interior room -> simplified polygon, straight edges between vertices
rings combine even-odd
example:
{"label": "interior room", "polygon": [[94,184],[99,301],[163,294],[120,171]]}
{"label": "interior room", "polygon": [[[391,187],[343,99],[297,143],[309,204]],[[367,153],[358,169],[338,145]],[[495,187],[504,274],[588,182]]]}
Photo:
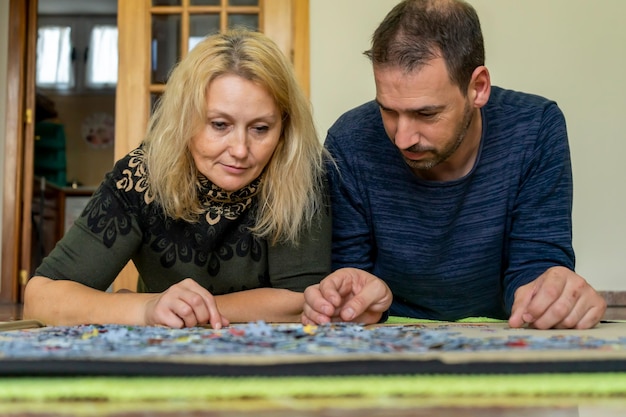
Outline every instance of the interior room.
{"label": "interior room", "polygon": [[[319,140],[324,142],[328,129],[345,112],[376,97],[371,63],[362,53],[369,48],[374,29],[399,0],[23,0],[0,0],[0,145],[4,149],[0,162],[2,276],[0,282],[0,336],[22,317],[23,288],[36,267],[69,228],[113,164],[137,146],[142,139],[150,113],[163,92],[170,69],[207,33],[227,26],[222,21],[257,25],[273,38],[294,64],[298,80],[310,101]],[[620,368],[578,373],[569,368],[548,376],[538,372],[527,379],[497,371],[495,375],[402,375],[399,371],[388,379],[349,377],[305,377],[293,379],[224,378],[203,374],[154,378],[106,378],[106,362],[97,375],[59,376],[20,378],[0,374],[0,415],[117,415],[282,416],[445,415],[598,417],[623,415],[626,411],[626,373]],[[494,85],[547,97],[555,101],[566,117],[574,184],[573,215],[573,244],[576,254],[576,271],[605,298],[608,308],[601,324],[608,324],[610,336],[622,342],[621,330],[626,318],[626,238],[625,194],[622,158],[626,148],[622,119],[626,111],[626,84],[623,80],[626,2],[622,0],[527,0],[523,1],[467,0],[478,12],[485,40],[486,62]],[[616,344],[588,354],[603,365],[625,366],[626,358]],[[109,291],[135,290],[138,276],[131,263],[121,273]],[[505,327],[505,323],[471,322],[461,332],[479,331],[481,326]],[[565,339],[577,331],[552,330],[550,341]],[[530,353],[514,366],[537,365]],[[98,329],[89,328],[82,341],[98,335]],[[176,358],[166,358],[168,370],[176,369]],[[597,335],[592,329],[583,335],[592,339]],[[36,11],[22,6],[37,3]],[[420,327],[423,322],[400,323]],[[163,342],[152,337],[153,346]],[[558,360],[568,360],[570,351]],[[260,355],[249,360],[264,361]]]}
{"label": "interior room", "polygon": [[60,0],[39,0],[37,15],[37,39],[35,85],[36,89],[34,171],[32,257],[32,265],[37,265],[73,223],[73,219],[80,214],[94,190],[111,168],[114,155],[115,117],[115,90],[117,78],[117,5],[115,0],[76,3]]}

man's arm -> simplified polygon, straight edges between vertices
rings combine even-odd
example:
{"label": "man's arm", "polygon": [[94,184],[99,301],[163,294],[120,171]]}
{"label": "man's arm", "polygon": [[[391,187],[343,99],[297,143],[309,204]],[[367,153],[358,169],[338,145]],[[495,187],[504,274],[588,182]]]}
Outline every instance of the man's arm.
{"label": "man's arm", "polygon": [[529,153],[514,209],[509,238],[509,263],[505,277],[505,304],[511,313],[510,326],[518,327],[526,323],[539,328],[561,327],[574,328],[593,327],[601,318],[606,307],[604,301],[585,280],[574,272],[575,259],[572,244],[572,203],[573,187],[570,156],[565,121],[561,112],[554,103],[545,108],[542,121],[538,129],[534,147]]}
{"label": "man's arm", "polygon": [[332,203],[332,269],[352,267],[369,271],[373,270],[372,254],[373,250],[371,238],[371,226],[368,222],[367,214],[368,208],[363,198],[367,194],[358,180],[357,165],[351,158],[355,157],[346,152],[338,139],[329,134],[324,144],[334,159],[327,165],[330,198]]}

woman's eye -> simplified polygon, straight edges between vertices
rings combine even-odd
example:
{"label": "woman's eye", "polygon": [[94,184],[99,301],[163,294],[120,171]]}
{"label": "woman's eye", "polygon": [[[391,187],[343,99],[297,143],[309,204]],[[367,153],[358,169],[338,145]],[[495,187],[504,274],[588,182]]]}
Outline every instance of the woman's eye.
{"label": "woman's eye", "polygon": [[224,122],[215,121],[211,122],[212,127],[216,130],[224,130],[227,128],[227,124]]}
{"label": "woman's eye", "polygon": [[267,132],[269,130],[269,126],[261,125],[262,126],[257,126],[253,127],[253,130],[257,133],[259,134]]}

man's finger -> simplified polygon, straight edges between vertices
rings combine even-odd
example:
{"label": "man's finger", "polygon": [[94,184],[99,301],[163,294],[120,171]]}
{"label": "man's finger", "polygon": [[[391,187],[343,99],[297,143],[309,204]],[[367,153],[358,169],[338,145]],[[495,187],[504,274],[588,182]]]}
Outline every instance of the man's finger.
{"label": "man's finger", "polygon": [[529,321],[532,321],[532,318],[527,316],[527,308],[531,301],[535,292],[534,290],[535,286],[534,282],[518,288],[515,294],[510,318],[509,319],[509,326],[515,328],[521,327]]}
{"label": "man's finger", "polygon": [[302,320],[303,324],[317,324],[330,323],[331,319],[330,315],[326,315],[321,313],[317,311],[312,307],[308,303],[303,306]]}
{"label": "man's finger", "polygon": [[573,328],[580,329],[589,329],[595,327],[601,320],[606,308],[605,304],[599,303],[601,305],[595,305],[586,311],[586,312],[583,316]]}
{"label": "man's finger", "polygon": [[305,290],[305,301],[312,306],[315,310],[328,316],[332,316],[336,310],[343,302],[343,297],[338,293],[336,288],[333,283],[329,283],[323,280],[319,285],[310,287]]}
{"label": "man's finger", "polygon": [[376,281],[368,285],[364,286],[355,296],[345,303],[341,310],[340,317],[346,321],[350,321],[360,316],[368,310],[375,311],[386,309],[381,303],[382,300],[385,294],[384,287]]}
{"label": "man's finger", "polygon": [[606,303],[603,298],[593,291],[589,291],[581,296],[576,304],[565,318],[554,326],[556,328],[568,329],[572,328],[581,329],[588,329],[593,327],[599,323],[606,309]]}
{"label": "man's finger", "polygon": [[[584,306],[581,305],[580,298],[575,298],[568,291],[564,291],[553,303],[546,307],[538,302],[544,303],[550,300],[554,295],[544,296],[542,300],[538,300],[536,305],[529,306],[529,309],[533,309],[536,318],[533,323],[533,327],[540,329],[559,328],[573,328],[584,314]],[[533,303],[540,297],[539,295],[533,299]],[[540,313],[541,309],[546,309]]]}

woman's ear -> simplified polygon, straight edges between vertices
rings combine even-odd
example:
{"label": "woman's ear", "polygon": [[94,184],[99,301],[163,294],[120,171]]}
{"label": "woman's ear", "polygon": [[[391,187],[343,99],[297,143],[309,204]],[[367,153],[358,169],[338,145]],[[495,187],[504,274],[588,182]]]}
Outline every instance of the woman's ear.
{"label": "woman's ear", "polygon": [[471,78],[468,89],[468,97],[475,108],[481,108],[487,103],[490,95],[491,87],[490,75],[488,69],[484,66],[479,66],[474,71]]}

